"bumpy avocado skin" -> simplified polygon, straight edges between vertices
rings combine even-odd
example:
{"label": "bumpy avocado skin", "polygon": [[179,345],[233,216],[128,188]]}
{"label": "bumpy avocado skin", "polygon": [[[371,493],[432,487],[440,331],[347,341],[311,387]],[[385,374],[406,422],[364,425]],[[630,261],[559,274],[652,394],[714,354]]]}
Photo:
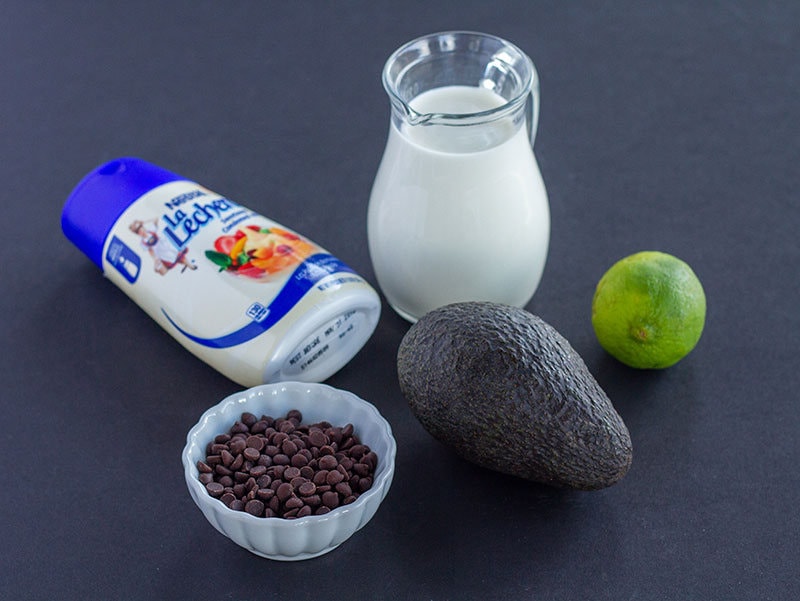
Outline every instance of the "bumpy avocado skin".
{"label": "bumpy avocado skin", "polygon": [[399,347],[397,365],[401,390],[415,416],[429,433],[469,461],[489,469],[549,485],[594,491],[614,484],[628,472],[632,459],[632,446],[628,429],[580,356],[558,332],[540,318],[518,308],[487,302],[464,302],[431,311],[410,328]]}

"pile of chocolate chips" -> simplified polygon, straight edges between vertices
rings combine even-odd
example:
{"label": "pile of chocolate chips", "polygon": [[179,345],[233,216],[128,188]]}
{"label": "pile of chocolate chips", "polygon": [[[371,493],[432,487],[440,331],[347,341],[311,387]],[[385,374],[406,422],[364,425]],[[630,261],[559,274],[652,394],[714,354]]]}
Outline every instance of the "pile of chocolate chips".
{"label": "pile of chocolate chips", "polygon": [[374,451],[359,441],[351,424],[336,428],[326,421],[302,426],[302,414],[295,409],[288,412],[285,417],[274,418],[245,412],[227,433],[218,435],[207,447],[205,461],[198,461],[199,478],[209,493],[232,509],[246,512],[258,517],[276,517],[288,519],[325,514],[339,506],[351,503],[362,493],[371,488],[378,458]]}

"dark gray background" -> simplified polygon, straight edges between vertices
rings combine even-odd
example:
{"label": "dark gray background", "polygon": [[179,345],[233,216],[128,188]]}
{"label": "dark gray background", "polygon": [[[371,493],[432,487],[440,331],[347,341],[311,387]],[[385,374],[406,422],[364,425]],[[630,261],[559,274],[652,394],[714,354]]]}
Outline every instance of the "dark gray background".
{"label": "dark gray background", "polygon": [[[429,2],[57,2],[0,0],[0,177],[2,192],[0,320],[2,404],[0,507],[0,597],[7,599],[606,599],[797,599],[798,580],[800,413],[798,225],[800,3],[792,2]],[[541,288],[528,308],[559,328],[583,357],[630,427],[635,463],[621,484],[595,493],[560,492],[491,473],[464,463],[431,439],[412,417],[396,383],[395,351],[408,326],[386,307],[375,334],[360,354],[328,382],[372,401],[393,425],[399,447],[395,483],[375,519],[337,551],[312,561],[288,564],[259,559],[217,534],[193,504],[185,488],[179,458],[186,432],[205,409],[239,388],[181,349],[63,237],[59,224],[61,205],[78,180],[101,161],[134,154],[178,172],[296,229],[329,249],[375,283],[366,246],[366,203],[388,130],[388,103],[379,81],[387,54],[409,38],[444,29],[477,29],[509,38],[531,54],[542,78],[541,120],[535,149],[550,193],[553,241]],[[694,266],[709,298],[706,330],[696,350],[676,367],[657,373],[628,370],[603,353],[590,326],[590,305],[595,283],[614,260],[644,248],[671,252]]]}

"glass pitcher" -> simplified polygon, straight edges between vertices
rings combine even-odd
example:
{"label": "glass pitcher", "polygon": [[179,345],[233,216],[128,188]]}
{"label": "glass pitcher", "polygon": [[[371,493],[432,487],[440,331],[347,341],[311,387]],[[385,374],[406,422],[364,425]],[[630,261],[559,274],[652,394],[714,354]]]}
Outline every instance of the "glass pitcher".
{"label": "glass pitcher", "polygon": [[378,283],[392,308],[412,323],[430,310],[454,302],[476,300],[499,302],[522,307],[533,297],[542,275],[549,246],[550,216],[546,190],[533,151],[539,108],[538,76],[531,60],[517,46],[497,37],[475,32],[442,32],[410,41],[392,54],[384,67],[382,81],[391,103],[391,120],[386,148],[373,185],[368,208],[368,235],[369,251]]}

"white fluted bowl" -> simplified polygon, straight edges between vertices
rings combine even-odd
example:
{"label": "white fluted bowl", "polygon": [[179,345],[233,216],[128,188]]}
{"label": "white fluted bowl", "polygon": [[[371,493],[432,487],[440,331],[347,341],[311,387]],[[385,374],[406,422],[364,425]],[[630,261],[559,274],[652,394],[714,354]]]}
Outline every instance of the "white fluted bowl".
{"label": "white fluted bowl", "polygon": [[[390,426],[374,406],[351,393],[322,384],[289,382],[258,386],[233,394],[205,412],[187,436],[187,442],[182,454],[185,478],[191,496],[210,523],[221,533],[242,547],[262,557],[287,561],[309,559],[332,551],[365,525],[375,515],[393,480],[396,445]],[[276,417],[285,416],[290,409],[298,409],[303,414],[303,424],[327,421],[337,427],[352,423],[359,438],[377,454],[378,460],[372,487],[350,504],[338,508],[324,515],[292,519],[255,517],[245,512],[232,510],[219,500],[211,497],[200,480],[196,462],[205,459],[207,444],[219,434],[227,432],[243,412]]]}

